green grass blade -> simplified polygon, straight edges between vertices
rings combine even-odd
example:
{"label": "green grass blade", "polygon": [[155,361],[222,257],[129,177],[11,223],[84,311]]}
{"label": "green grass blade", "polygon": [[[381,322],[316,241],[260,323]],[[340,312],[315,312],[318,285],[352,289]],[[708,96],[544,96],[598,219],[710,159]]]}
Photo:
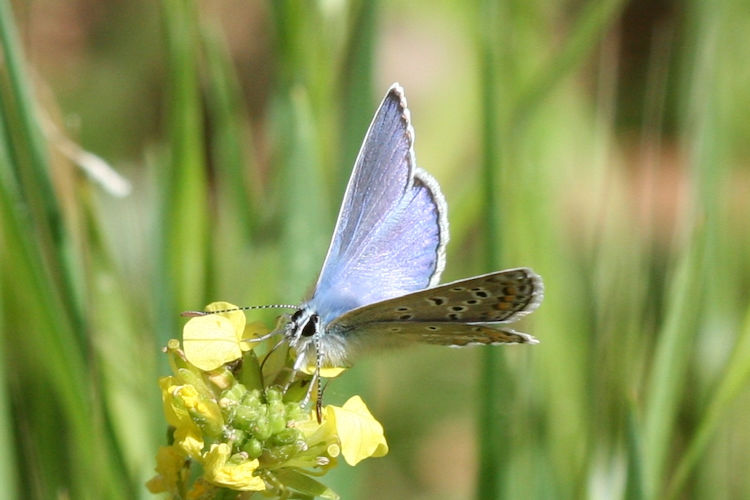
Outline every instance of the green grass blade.
{"label": "green grass blade", "polygon": [[652,373],[645,408],[643,439],[644,447],[644,478],[647,498],[652,498],[663,479],[665,463],[668,453],[670,440],[673,435],[674,423],[679,400],[685,388],[687,369],[703,298],[702,283],[705,263],[701,232],[697,233],[680,260],[668,290],[668,299],[667,312],[662,331],[660,335],[652,365]]}
{"label": "green grass blade", "polygon": [[[481,116],[482,143],[482,190],[484,207],[482,213],[486,214],[483,223],[486,263],[487,269],[494,269],[502,262],[500,225],[501,221],[498,214],[498,192],[503,192],[503,187],[498,185],[497,173],[501,167],[499,141],[503,147],[508,147],[508,142],[501,137],[498,122],[497,91],[497,49],[499,45],[498,34],[500,30],[498,23],[499,9],[495,0],[482,0],[479,6],[480,29],[479,34],[480,72],[480,97],[483,112]],[[477,481],[476,499],[497,498],[505,479],[503,475],[507,470],[506,456],[502,452],[508,441],[508,434],[503,430],[507,427],[497,421],[504,402],[508,400],[499,391],[496,381],[505,379],[506,369],[502,353],[494,349],[488,349],[482,352],[479,380],[477,441],[479,445],[479,465]]]}
{"label": "green grass blade", "polygon": [[727,410],[746,387],[750,378],[750,309],[745,320],[745,324],[738,339],[724,373],[714,391],[703,415],[685,451],[680,458],[674,474],[667,490],[667,498],[676,498],[680,494],[691,471],[695,468],[710,442]]}
{"label": "green grass blade", "polygon": [[259,224],[259,210],[262,205],[262,193],[256,167],[251,161],[253,150],[247,116],[243,107],[241,91],[224,37],[216,23],[203,22],[201,32],[207,70],[206,98],[208,121],[212,124],[209,155],[216,173],[214,181],[217,187],[217,194],[215,204],[219,206],[219,213],[233,215],[233,219],[239,221],[240,229],[247,240]]}
{"label": "green grass blade", "polygon": [[347,49],[343,63],[343,69],[337,86],[340,90],[340,137],[341,151],[337,176],[339,186],[343,189],[351,173],[351,169],[372,116],[374,105],[373,96],[383,93],[384,89],[375,89],[373,79],[374,53],[377,37],[376,28],[379,2],[365,0],[352,3],[353,19],[349,26]]}
{"label": "green grass blade", "polygon": [[65,254],[71,252],[67,223],[63,216],[49,176],[50,168],[45,142],[39,123],[39,118],[31,84],[26,74],[25,65],[10,5],[7,0],[1,0],[0,5],[0,45],[5,64],[3,74],[7,73],[9,88],[0,106],[13,122],[13,129],[8,131],[18,138],[13,144],[15,161],[9,164],[19,185],[19,192],[35,221],[37,243],[43,253],[50,279],[59,293],[57,299],[67,308],[67,313],[76,324],[76,332],[81,343],[83,332],[79,306],[75,304],[76,292],[73,282],[73,274]]}
{"label": "green grass blade", "polygon": [[515,104],[510,126],[517,126],[519,122],[526,121],[545,97],[566,77],[579,66],[597,45],[608,29],[617,18],[625,4],[626,0],[608,0],[602,1],[592,0],[586,4],[581,13],[576,17],[575,24],[562,47],[538,73],[522,89],[520,94],[515,100]]}
{"label": "green grass blade", "polygon": [[637,408],[634,401],[629,401],[627,413],[627,432],[626,443],[627,465],[627,473],[624,497],[627,500],[642,500],[644,496],[642,472],[643,459],[642,450],[642,435],[641,428],[638,418]]}
{"label": "green grass blade", "polygon": [[302,87],[295,87],[289,96],[280,96],[277,123],[279,134],[280,168],[279,191],[283,206],[281,237],[281,256],[285,278],[281,284],[281,297],[293,297],[293,302],[305,296],[321,265],[320,255],[325,255],[329,233],[330,219],[324,178],[320,169],[318,142],[318,131],[315,126],[308,94]]}
{"label": "green grass blade", "polygon": [[[4,494],[7,498],[16,498],[19,490],[18,477],[17,469],[18,465],[14,454],[15,444],[11,434],[14,427],[12,416],[8,403],[10,401],[7,389],[8,383],[5,375],[7,369],[5,361],[6,352],[5,343],[6,339],[0,337],[0,480],[3,484]],[[2,307],[0,307],[0,325],[3,324],[3,316]]]}
{"label": "green grass blade", "polygon": [[[2,52],[10,86],[9,93],[14,96],[13,105],[17,106],[14,115],[17,120],[17,130],[21,143],[27,146],[29,173],[33,178],[33,184],[41,191],[39,197],[33,200],[44,206],[44,212],[49,219],[54,222],[59,222],[59,211],[48,174],[48,161],[46,148],[38,122],[37,112],[35,108],[31,85],[27,78],[17,33],[10,4],[7,0],[1,0],[0,5],[0,37]],[[60,231],[62,227],[56,226],[55,230]],[[4,111],[8,112],[10,106],[6,106]],[[20,172],[16,171],[16,175],[20,176]],[[15,165],[17,170],[20,165]]]}
{"label": "green grass blade", "polygon": [[203,126],[201,101],[198,86],[198,35],[195,5],[191,0],[164,0],[162,4],[164,19],[170,80],[168,108],[169,162],[165,165],[160,178],[163,194],[162,217],[158,220],[162,226],[157,228],[161,259],[157,269],[160,275],[156,290],[159,307],[160,333],[164,342],[175,333],[177,313],[181,310],[199,308],[204,306],[207,280],[207,231],[209,215],[206,190],[207,182],[204,164]]}
{"label": "green grass blade", "polygon": [[[0,278],[0,331],[4,334],[0,334],[0,484],[4,485],[8,498],[15,498],[18,493],[17,470],[18,466],[14,452],[13,429],[12,415],[9,403],[10,395],[7,389],[8,385],[6,374],[8,370],[6,363],[7,349],[5,344],[8,340],[5,334],[6,328],[6,319],[4,313],[5,306],[3,298],[5,293],[3,280]],[[6,134],[3,117],[0,117],[0,211],[10,211],[13,201],[18,199],[18,195],[11,195],[10,190],[14,187],[11,174],[10,159],[6,142]],[[0,244],[0,259],[5,257],[4,246]],[[0,230],[2,226],[3,222],[0,222]]]}

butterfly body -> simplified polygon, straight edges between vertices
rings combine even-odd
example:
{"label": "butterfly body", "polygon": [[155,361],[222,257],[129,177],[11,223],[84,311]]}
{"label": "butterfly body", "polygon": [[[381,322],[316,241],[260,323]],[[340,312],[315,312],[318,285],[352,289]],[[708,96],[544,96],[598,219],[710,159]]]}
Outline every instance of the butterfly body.
{"label": "butterfly body", "polygon": [[445,264],[445,247],[449,238],[446,203],[436,180],[425,171],[416,167],[413,149],[414,134],[403,90],[395,83],[385,96],[368,130],[348,184],[330,247],[313,294],[289,319],[283,332],[298,355],[296,367],[348,366],[359,353],[376,348],[419,342],[453,346],[474,344],[535,343],[536,338],[504,327],[537,308],[543,297],[543,285],[540,277],[526,267],[501,271],[437,286]]}

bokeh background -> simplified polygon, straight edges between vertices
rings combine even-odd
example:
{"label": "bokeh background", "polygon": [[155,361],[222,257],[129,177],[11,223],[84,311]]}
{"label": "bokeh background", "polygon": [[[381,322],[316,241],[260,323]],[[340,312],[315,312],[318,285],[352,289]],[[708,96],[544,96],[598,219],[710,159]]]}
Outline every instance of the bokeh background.
{"label": "bokeh background", "polygon": [[[425,347],[373,354],[328,386],[326,398],[335,403],[360,393],[386,428],[390,455],[334,471],[326,481],[345,498],[461,499],[466,498],[750,498],[750,309],[750,3],[745,0],[579,0],[381,1],[0,0],[0,329],[0,480],[5,498],[149,498],[143,484],[152,474],[155,450],[166,438],[156,379],[168,372],[160,347],[181,331],[180,311],[221,299],[240,304],[297,303],[310,288],[322,262],[351,165],[375,107],[392,81],[405,86],[416,133],[416,160],[439,180],[448,201],[452,236],[443,282],[512,266],[531,266],[546,279],[546,301],[522,326],[541,340],[540,345],[457,350]],[[273,326],[275,313],[249,315]]]}

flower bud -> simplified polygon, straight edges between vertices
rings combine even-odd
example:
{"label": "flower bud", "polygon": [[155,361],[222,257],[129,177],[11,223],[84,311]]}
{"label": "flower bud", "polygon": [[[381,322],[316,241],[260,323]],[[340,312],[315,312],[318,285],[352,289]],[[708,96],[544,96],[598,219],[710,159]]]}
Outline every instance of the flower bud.
{"label": "flower bud", "polygon": [[245,441],[241,447],[242,451],[247,454],[250,459],[254,459],[260,457],[263,451],[263,447],[261,443],[258,439],[251,437]]}
{"label": "flower bud", "polygon": [[262,415],[257,417],[251,426],[250,430],[253,435],[259,440],[264,441],[268,439],[271,435],[271,428],[268,417]]}
{"label": "flower bud", "polygon": [[277,433],[272,436],[271,441],[274,445],[285,445],[294,443],[298,441],[305,442],[302,438],[302,433],[295,429],[291,428],[287,428]]}

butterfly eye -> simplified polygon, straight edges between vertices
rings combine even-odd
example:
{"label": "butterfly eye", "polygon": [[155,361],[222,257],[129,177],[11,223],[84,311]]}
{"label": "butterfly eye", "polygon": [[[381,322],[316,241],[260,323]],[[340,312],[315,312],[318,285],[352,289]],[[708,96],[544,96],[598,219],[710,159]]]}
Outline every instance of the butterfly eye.
{"label": "butterfly eye", "polygon": [[303,328],[301,335],[304,337],[309,337],[315,334],[317,330],[318,320],[319,322],[319,317],[317,314],[313,314],[309,319]]}

